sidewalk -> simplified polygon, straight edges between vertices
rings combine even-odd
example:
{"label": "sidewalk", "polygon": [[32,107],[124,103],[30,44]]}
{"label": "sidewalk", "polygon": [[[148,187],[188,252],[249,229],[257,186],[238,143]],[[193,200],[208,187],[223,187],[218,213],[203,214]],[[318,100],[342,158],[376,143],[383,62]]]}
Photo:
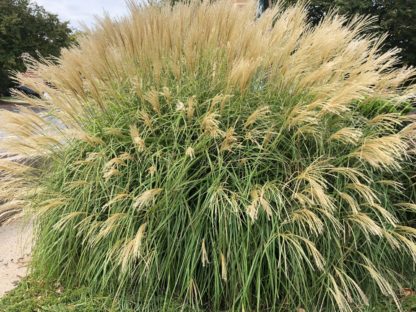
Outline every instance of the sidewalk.
{"label": "sidewalk", "polygon": [[17,286],[18,282],[27,274],[27,267],[30,260],[30,255],[32,243],[32,225],[20,220],[1,226],[0,227],[0,297]]}
{"label": "sidewalk", "polygon": [[[7,224],[0,225],[0,297],[17,286],[18,282],[27,274],[27,267],[30,260],[30,255],[32,244],[32,224],[20,219]],[[1,110],[5,110],[17,112],[19,109],[19,104],[1,102],[0,107],[0,123],[1,121]],[[10,157],[6,151],[0,151],[0,158],[6,157]],[[6,138],[8,134],[0,132],[0,140]],[[18,155],[12,157],[18,159]]]}

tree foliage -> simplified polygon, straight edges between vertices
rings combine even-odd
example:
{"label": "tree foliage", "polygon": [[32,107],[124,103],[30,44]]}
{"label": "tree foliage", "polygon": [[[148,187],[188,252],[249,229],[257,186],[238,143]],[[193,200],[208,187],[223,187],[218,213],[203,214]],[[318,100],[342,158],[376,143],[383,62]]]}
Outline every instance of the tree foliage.
{"label": "tree foliage", "polygon": [[[309,9],[310,19],[316,24],[333,8],[344,14],[351,16],[356,14],[365,15],[371,15],[376,17],[375,24],[377,31],[390,34],[385,44],[385,48],[389,49],[394,47],[398,47],[402,49],[401,57],[403,62],[412,65],[416,65],[416,22],[416,1],[412,0],[351,0],[347,1],[343,0],[311,0]],[[299,0],[288,0],[289,3],[295,3]]]}
{"label": "tree foliage", "polygon": [[40,54],[46,56],[51,55],[58,56],[61,48],[68,46],[71,42],[71,30],[67,22],[61,22],[56,15],[49,13],[42,7],[30,2],[29,0],[0,0],[0,94],[5,92],[8,87],[12,86],[12,82],[9,77],[10,71],[21,71],[25,70],[25,66],[21,57],[22,53],[28,53],[35,57]]}

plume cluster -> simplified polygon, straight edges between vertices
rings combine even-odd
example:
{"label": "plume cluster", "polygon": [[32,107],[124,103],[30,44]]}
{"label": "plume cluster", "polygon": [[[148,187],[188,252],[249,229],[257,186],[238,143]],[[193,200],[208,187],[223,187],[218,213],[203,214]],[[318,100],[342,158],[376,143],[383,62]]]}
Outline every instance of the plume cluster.
{"label": "plume cluster", "polygon": [[37,215],[37,234],[33,270],[45,278],[60,279],[69,285],[81,283],[134,303],[143,311],[167,310],[173,304],[208,311],[264,311],[305,309],[309,311],[351,311],[362,308],[379,295],[388,295],[401,307],[396,292],[410,275],[416,259],[416,231],[412,223],[416,210],[412,178],[405,173],[414,159],[415,120],[402,110],[416,89],[409,81],[416,73],[413,68],[400,67],[396,50],[380,52],[385,36],[367,35],[373,19],[366,17],[347,18],[332,12],[317,26],[308,25],[305,5],[285,8],[277,4],[256,21],[254,2],[239,9],[224,0],[210,3],[139,5],[130,1],[130,16],[116,21],[105,18],[80,38],[78,46],[65,50],[58,60],[26,61],[33,75],[16,75],[22,83],[48,96],[42,99],[23,98],[46,113],[42,118],[30,110],[7,114],[0,127],[13,135],[0,144],[11,153],[41,157],[44,161],[34,166],[1,159],[1,199],[20,203]]}

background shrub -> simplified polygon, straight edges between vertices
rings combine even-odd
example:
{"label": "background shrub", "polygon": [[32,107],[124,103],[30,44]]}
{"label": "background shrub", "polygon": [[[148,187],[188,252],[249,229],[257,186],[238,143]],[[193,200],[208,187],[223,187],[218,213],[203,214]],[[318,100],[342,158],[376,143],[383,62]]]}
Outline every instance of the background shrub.
{"label": "background shrub", "polygon": [[47,60],[27,64],[38,77],[19,77],[25,84],[49,95],[47,99],[29,101],[48,110],[51,118],[41,119],[29,111],[19,114],[9,113],[2,127],[15,133],[6,146],[13,152],[47,156],[47,161],[38,168],[2,161],[5,176],[3,196],[26,203],[37,214],[37,240],[33,265],[34,272],[44,278],[59,279],[70,285],[82,284],[136,304],[143,311],[169,309],[173,302],[190,309],[248,311],[308,309],[349,311],[360,308],[381,294],[389,296],[399,305],[398,290],[412,279],[412,265],[416,259],[415,230],[410,223],[416,210],[412,178],[402,169],[411,166],[415,125],[412,117],[402,113],[406,102],[413,94],[414,86],[405,82],[416,74],[414,69],[397,67],[396,51],[379,52],[384,39],[362,34],[372,19],[329,15],[316,28],[308,25],[306,8],[299,5],[283,10],[277,6],[255,21],[254,5],[239,10],[224,1],[214,3],[141,6],[131,5],[131,17],[117,22],[105,19],[81,40],[78,47],[63,52],[57,66]]}

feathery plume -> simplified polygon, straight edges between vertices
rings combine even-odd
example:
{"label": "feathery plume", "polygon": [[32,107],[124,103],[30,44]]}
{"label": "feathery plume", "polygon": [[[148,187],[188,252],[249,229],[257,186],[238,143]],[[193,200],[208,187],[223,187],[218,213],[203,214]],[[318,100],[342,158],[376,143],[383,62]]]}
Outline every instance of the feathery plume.
{"label": "feathery plume", "polygon": [[183,102],[179,101],[178,101],[176,105],[176,111],[181,112],[181,111],[185,111],[186,110],[185,105]]}
{"label": "feathery plume", "polygon": [[152,176],[157,172],[157,170],[156,166],[153,166],[153,165],[147,169],[147,171],[151,177]]}
{"label": "feathery plume", "polygon": [[140,255],[142,247],[143,238],[144,238],[147,226],[147,223],[143,223],[139,228],[133,241],[133,245],[132,252],[133,250],[133,255],[138,258]]}
{"label": "feathery plume", "polygon": [[201,127],[205,133],[213,138],[216,138],[222,135],[223,135],[223,133],[220,129],[219,124],[220,126],[220,122],[217,118],[221,116],[217,113],[207,113],[202,120],[201,125]]}
{"label": "feathery plume", "polygon": [[366,214],[359,212],[358,213],[354,213],[350,215],[348,219],[352,221],[359,226],[360,226],[363,231],[367,234],[369,233],[378,236],[382,236],[383,234],[382,228],[371,218]]}
{"label": "feathery plume", "polygon": [[221,269],[221,277],[224,282],[227,282],[227,264],[226,259],[223,253],[221,251],[220,255]]}
{"label": "feathery plume", "polygon": [[308,227],[312,232],[314,235],[318,235],[322,233],[323,233],[324,228],[324,224],[320,218],[314,213],[311,210],[303,208],[304,209],[299,209],[293,212],[292,216],[292,220],[294,224],[299,223],[304,227]]}
{"label": "feathery plume", "polygon": [[152,120],[150,116],[146,111],[142,110],[139,112],[139,116],[140,118],[143,122],[146,127],[151,128],[152,128]]}
{"label": "feathery plume", "polygon": [[120,193],[115,196],[103,206],[103,209],[105,209],[112,206],[114,204],[121,201],[125,200],[125,199],[130,197],[131,196],[127,193]]}
{"label": "feathery plume", "polygon": [[133,125],[131,126],[130,127],[130,135],[132,139],[138,150],[139,151],[141,152],[145,150],[145,143],[143,139],[141,138],[140,133],[137,127]]}
{"label": "feathery plume", "polygon": [[247,88],[256,71],[258,70],[259,64],[259,60],[247,59],[243,58],[236,60],[232,67],[232,69],[229,75],[228,82],[233,86],[239,87],[240,91],[244,92]]}
{"label": "feathery plume", "polygon": [[133,207],[136,209],[142,209],[150,205],[155,199],[162,191],[162,189],[160,188],[155,188],[157,189],[153,189],[145,191],[134,200]]}
{"label": "feathery plume", "polygon": [[220,146],[220,150],[223,151],[231,151],[233,147],[236,144],[237,140],[236,135],[235,137],[235,132],[234,128],[230,128],[225,132],[225,136],[223,141]]}
{"label": "feathery plume", "polygon": [[361,129],[347,127],[342,129],[341,129],[334,133],[329,137],[329,140],[342,142],[342,143],[346,144],[350,144],[354,145],[358,144],[358,143],[362,136],[363,135]]}
{"label": "feathery plume", "polygon": [[205,243],[205,239],[203,239],[201,245],[201,261],[204,268],[207,264],[209,264],[209,261],[207,252]]}
{"label": "feathery plume", "polygon": [[113,232],[117,230],[117,228],[122,220],[126,218],[128,216],[124,213],[115,213],[108,217],[105,221],[100,224],[100,228],[99,232],[95,235],[94,235],[92,240],[90,242],[92,246],[95,246]]}
{"label": "feathery plume", "polygon": [[155,90],[150,90],[144,95],[144,99],[151,104],[152,109],[158,114],[160,115],[161,113],[159,97],[159,93]]}
{"label": "feathery plume", "polygon": [[260,107],[253,112],[247,119],[244,125],[245,128],[247,128],[251,126],[257,122],[257,121],[271,113],[269,106],[262,106],[264,107]]}
{"label": "feathery plume", "polygon": [[164,96],[168,104],[169,103],[170,103],[172,99],[172,94],[169,88],[165,86],[165,87],[162,88],[162,90],[161,95]]}
{"label": "feathery plume", "polygon": [[118,137],[122,137],[123,135],[122,130],[118,128],[114,128],[110,127],[109,128],[105,128],[104,130],[107,135]]}
{"label": "feathery plume", "polygon": [[192,147],[188,147],[185,152],[185,155],[191,159],[191,160],[195,158],[195,152],[193,148]]}
{"label": "feathery plume", "polygon": [[113,177],[120,176],[122,175],[120,171],[112,166],[104,171],[103,178],[107,181],[111,179]]}
{"label": "feathery plume", "polygon": [[380,168],[388,169],[391,168],[399,169],[400,167],[399,161],[407,154],[406,150],[407,150],[408,145],[398,134],[391,135],[377,138],[371,138],[364,140],[363,144],[354,152],[353,152],[351,156],[356,157],[366,162],[375,168],[379,169]]}
{"label": "feathery plume", "polygon": [[188,98],[186,107],[188,121],[190,121],[193,117],[195,113],[195,110],[196,100],[194,96]]}

